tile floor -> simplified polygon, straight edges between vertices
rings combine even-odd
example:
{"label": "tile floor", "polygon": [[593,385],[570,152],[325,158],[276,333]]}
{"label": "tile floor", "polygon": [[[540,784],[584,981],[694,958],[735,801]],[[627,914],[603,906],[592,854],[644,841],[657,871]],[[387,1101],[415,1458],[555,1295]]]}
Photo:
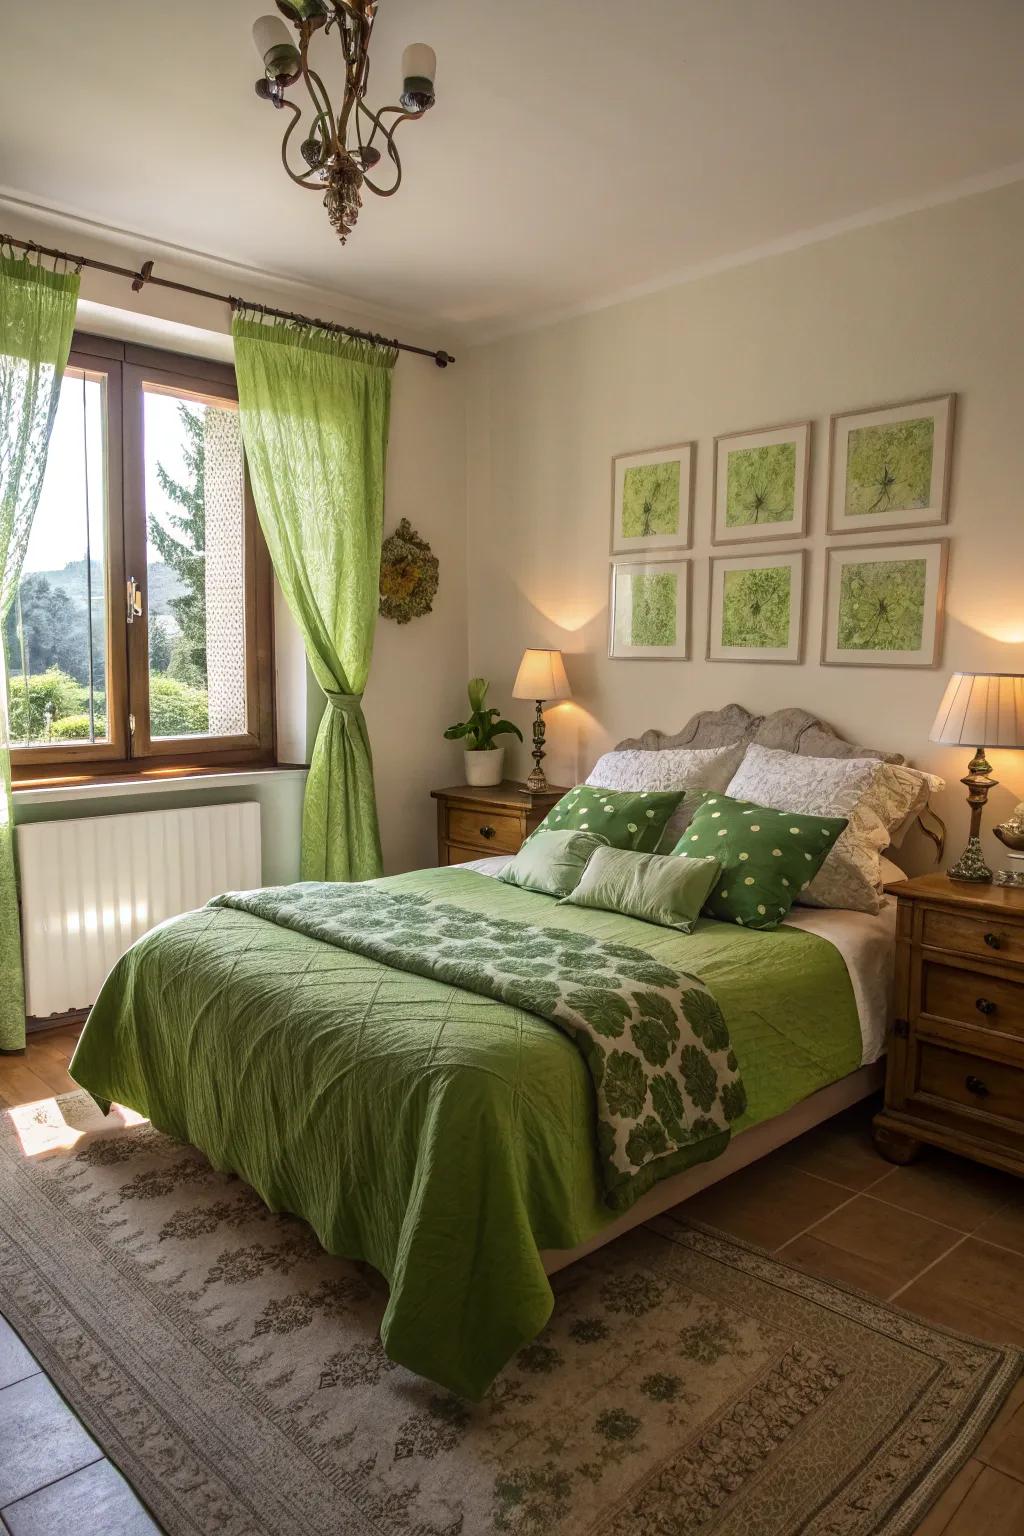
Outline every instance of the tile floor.
{"label": "tile floor", "polygon": [[[877,1154],[870,1139],[871,1103],[858,1107],[698,1196],[685,1207],[687,1215],[768,1249],[825,1277],[856,1286],[933,1320],[991,1340],[1024,1346],[1024,1181],[930,1150],[914,1165],[895,1169]],[[0,1528],[16,1536],[37,1536],[67,1527],[78,1536],[149,1536],[157,1529],[9,1328],[0,1321]],[[1020,1536],[1024,1531],[1024,1377],[971,1459],[919,1528],[915,1536]],[[77,1032],[69,1028],[32,1040],[24,1057],[0,1058],[0,1106],[48,1096],[71,1088],[65,1067]]]}

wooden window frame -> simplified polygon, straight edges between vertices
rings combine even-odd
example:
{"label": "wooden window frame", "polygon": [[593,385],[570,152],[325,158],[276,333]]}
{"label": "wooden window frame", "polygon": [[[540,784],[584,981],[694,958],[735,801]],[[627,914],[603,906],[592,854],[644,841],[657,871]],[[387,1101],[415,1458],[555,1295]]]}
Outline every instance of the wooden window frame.
{"label": "wooden window frame", "polygon": [[[276,765],[272,567],[256,514],[247,467],[244,472],[244,540],[247,716],[249,732],[232,737],[149,738],[148,570],[145,510],[143,415],[145,383],[201,398],[213,395],[238,401],[232,366],[75,332],[68,366],[106,374],[106,570],[107,722],[109,741],[10,749],[14,788],[65,782],[71,786],[112,777],[137,779]],[[134,575],[142,596],[142,616],[127,624],[126,582]]]}

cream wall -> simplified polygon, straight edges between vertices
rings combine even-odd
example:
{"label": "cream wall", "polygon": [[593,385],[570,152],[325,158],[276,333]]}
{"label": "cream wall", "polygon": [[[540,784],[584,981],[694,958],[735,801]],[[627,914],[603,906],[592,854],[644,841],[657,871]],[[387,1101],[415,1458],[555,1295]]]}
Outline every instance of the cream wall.
{"label": "cream wall", "polygon": [[[401,353],[395,370],[387,476],[385,534],[407,515],[440,559],[440,587],[434,613],[403,627],[380,619],[365,706],[372,744],[386,869],[392,872],[432,862],[436,856],[436,821],[429,789],[452,780],[452,750],[440,732],[461,710],[466,677],[465,456],[465,369],[461,363],[442,371],[426,358]],[[87,225],[74,225],[5,207],[2,220],[6,232],[133,268],[149,255],[162,276],[390,334],[459,354],[458,336],[419,331],[409,319],[348,302],[344,298],[216,263],[202,264],[143,240],[128,245]],[[133,296],[128,280],[86,269],[82,273],[80,324],[85,329],[191,353],[231,359],[228,307],[152,286]],[[126,798],[76,802],[74,796],[15,796],[15,818],[23,821],[134,810],[235,799],[258,799],[262,807],[265,880],[276,883],[298,878],[301,788],[294,775],[281,774],[215,789],[185,787],[170,798],[136,791]],[[279,739],[290,760],[309,754],[323,701],[277,604]],[[339,277],[343,273],[344,253],[339,251]]]}
{"label": "cream wall", "polygon": [[[929,745],[928,733],[947,674],[954,670],[1024,671],[1024,309],[1020,269],[1024,242],[1024,184],[1017,184],[611,307],[476,350],[468,382],[469,660],[528,734],[529,707],[509,700],[517,661],[525,645],[558,646],[565,652],[575,700],[548,713],[550,777],[572,784],[615,740],[653,725],[674,731],[696,710],[737,700],[756,712],[796,703],[820,714],[850,738],[895,751],[956,781],[970,754]],[[938,670],[822,667],[818,662],[826,545],[875,542],[826,538],[828,413],[950,391],[959,394],[948,530],[951,546],[945,641]],[[705,662],[713,436],[805,418],[814,421],[804,665]],[[690,662],[611,661],[606,657],[611,456],[690,439],[698,441]],[[1000,818],[1024,795],[1024,752],[991,754],[1000,786],[989,803]],[[938,803],[957,851],[967,829],[964,791],[954,782]],[[908,863],[923,869],[929,845],[914,834],[907,844]],[[929,532],[876,535],[879,542],[929,536]],[[518,770],[529,764],[525,749],[517,750]]]}

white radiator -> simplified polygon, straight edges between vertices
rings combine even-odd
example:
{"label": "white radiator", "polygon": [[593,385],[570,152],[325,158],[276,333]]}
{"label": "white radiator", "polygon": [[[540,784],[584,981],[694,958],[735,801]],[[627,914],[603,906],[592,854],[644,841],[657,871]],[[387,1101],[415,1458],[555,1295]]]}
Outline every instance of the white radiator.
{"label": "white radiator", "polygon": [[165,919],[199,907],[224,890],[254,888],[261,883],[260,806],[254,802],[24,824],[17,829],[28,1016],[39,1017],[85,1008],[93,1003],[110,968],[140,935]]}

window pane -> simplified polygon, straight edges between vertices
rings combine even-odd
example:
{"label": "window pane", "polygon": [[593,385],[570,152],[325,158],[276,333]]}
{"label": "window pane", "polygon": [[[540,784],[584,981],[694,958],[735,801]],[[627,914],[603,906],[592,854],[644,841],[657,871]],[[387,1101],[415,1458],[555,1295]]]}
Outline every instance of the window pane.
{"label": "window pane", "polygon": [[6,621],[5,640],[8,660],[11,743],[20,748],[107,741],[106,700],[106,549],[105,376],[69,367],[63,378],[40,499],[17,592]]}
{"label": "window pane", "polygon": [[147,511],[150,733],[153,739],[184,736],[239,736],[247,730],[246,693],[243,462],[238,412],[235,403],[145,386],[144,399],[145,481]]}

